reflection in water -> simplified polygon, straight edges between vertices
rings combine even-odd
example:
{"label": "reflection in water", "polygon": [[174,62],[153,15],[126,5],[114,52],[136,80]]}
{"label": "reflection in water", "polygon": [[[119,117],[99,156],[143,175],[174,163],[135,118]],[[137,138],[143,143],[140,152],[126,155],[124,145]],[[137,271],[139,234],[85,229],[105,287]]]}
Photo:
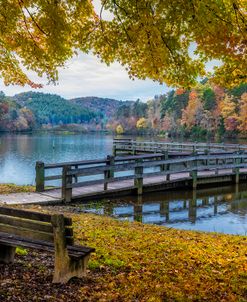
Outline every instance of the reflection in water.
{"label": "reflection in water", "polygon": [[80,205],[80,210],[109,215],[113,216],[120,220],[137,221],[144,223],[163,225],[171,227],[186,229],[207,231],[247,235],[247,184],[242,184],[239,186],[233,186],[210,189],[205,189],[192,192],[164,192],[154,193],[140,197],[129,197],[119,200],[110,200],[105,202]]}

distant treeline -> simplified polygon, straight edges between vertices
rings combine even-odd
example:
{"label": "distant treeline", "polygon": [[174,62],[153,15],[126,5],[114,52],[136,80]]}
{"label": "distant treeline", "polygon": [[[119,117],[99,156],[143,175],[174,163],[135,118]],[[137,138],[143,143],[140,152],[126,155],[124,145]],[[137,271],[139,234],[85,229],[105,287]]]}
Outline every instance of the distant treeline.
{"label": "distant treeline", "polygon": [[247,84],[242,84],[229,90],[211,84],[206,80],[204,80],[191,90],[180,89],[173,90],[163,95],[157,96],[145,103],[140,101],[122,101],[93,97],[89,97],[67,100],[57,95],[32,92],[23,93],[10,97],[5,96],[3,92],[0,92],[0,131],[21,131],[39,129],[55,129],[85,131],[106,131],[131,134],[136,133],[145,133],[172,136],[182,135],[184,136],[233,137],[238,135],[247,136]]}
{"label": "distant treeline", "polygon": [[145,133],[166,135],[169,136],[176,136],[180,135],[184,136],[209,137],[213,137],[217,138],[224,137],[233,137],[238,135],[247,136],[247,84],[242,84],[229,90],[208,83],[205,79],[194,88],[190,90],[181,89],[173,90],[163,95],[157,96],[145,103],[137,101],[133,104],[128,105],[123,105],[117,109],[116,117],[107,123],[107,128],[112,130],[116,129],[120,133],[130,133],[134,131]]}

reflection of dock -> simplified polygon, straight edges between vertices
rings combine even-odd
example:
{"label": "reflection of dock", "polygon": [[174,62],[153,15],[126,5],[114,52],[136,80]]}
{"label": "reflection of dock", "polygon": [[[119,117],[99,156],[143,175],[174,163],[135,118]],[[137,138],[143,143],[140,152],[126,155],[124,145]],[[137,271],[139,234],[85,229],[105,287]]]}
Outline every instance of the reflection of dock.
{"label": "reflection of dock", "polygon": [[[113,202],[109,202],[102,206],[100,213],[102,214],[114,216],[122,220],[137,221],[145,223],[160,224],[168,224],[185,223],[189,222],[194,223],[198,220],[208,219],[217,215],[225,215],[228,211],[235,212],[237,209],[237,200],[243,198],[242,194],[233,195],[235,202],[228,203],[224,197],[225,196],[207,196],[199,199],[194,192],[193,197],[185,200],[161,201],[148,202],[142,201],[140,197],[138,201],[127,205],[119,206],[115,206]],[[247,195],[242,201],[246,206]]]}

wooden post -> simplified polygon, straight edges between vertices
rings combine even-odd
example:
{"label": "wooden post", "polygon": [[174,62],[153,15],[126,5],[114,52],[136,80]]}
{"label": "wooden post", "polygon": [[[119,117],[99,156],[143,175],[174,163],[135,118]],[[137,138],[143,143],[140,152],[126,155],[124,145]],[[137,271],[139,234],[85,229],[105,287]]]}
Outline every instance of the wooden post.
{"label": "wooden post", "polygon": [[52,215],[51,222],[53,226],[54,239],[55,255],[55,270],[53,278],[53,283],[65,283],[69,281],[72,277],[76,277],[80,278],[86,274],[86,269],[89,258],[89,254],[80,259],[76,259],[70,258],[68,253],[66,241],[65,232],[64,216],[60,214],[61,215]]}
{"label": "wooden post", "polygon": [[[161,173],[163,171],[165,171],[165,165],[163,164],[160,165],[160,169]],[[160,159],[162,160],[160,161],[166,160],[166,154],[163,154]]]}
{"label": "wooden post", "polygon": [[193,146],[193,153],[192,151],[193,155],[197,154],[197,142],[195,142],[195,144]]}
{"label": "wooden post", "polygon": [[[235,184],[239,184],[239,175],[240,169],[241,168],[238,167],[234,168],[235,178]],[[236,158],[235,160],[235,164],[238,165],[241,163],[241,158]]]}
{"label": "wooden post", "polygon": [[[107,163],[105,164],[112,166],[114,166],[115,158],[114,156],[108,155],[107,158]],[[114,169],[110,169],[109,172],[109,177],[112,178],[114,177]]]}
{"label": "wooden post", "polygon": [[168,222],[169,222],[169,201],[161,201],[160,204],[160,215],[165,217],[165,221]]}
{"label": "wooden post", "polygon": [[109,170],[105,170],[104,173],[104,190],[105,192],[108,188],[108,184],[109,174]]}
{"label": "wooden post", "polygon": [[[79,182],[78,181],[78,176],[76,175],[74,175],[75,183]],[[78,169],[78,165],[75,165],[75,169]]]}
{"label": "wooden post", "polygon": [[214,215],[217,215],[218,211],[218,206],[217,201],[218,203],[217,196],[215,196],[214,199],[214,204],[213,202],[214,208]]}
{"label": "wooden post", "polygon": [[189,200],[189,213],[188,211],[189,217],[189,221],[193,223],[195,223],[196,219],[197,211],[197,200],[196,191],[193,191],[193,195],[191,200]]}
{"label": "wooden post", "polygon": [[112,152],[113,156],[116,156],[117,153],[116,142],[113,142],[113,151]]}
{"label": "wooden post", "polygon": [[[208,149],[206,148],[204,151],[205,155],[207,156],[209,153]],[[210,163],[207,158],[205,161],[205,165],[208,166],[208,164],[210,164]]]}
{"label": "wooden post", "polygon": [[143,209],[142,202],[141,204],[139,200],[137,204],[134,204],[134,221],[142,222],[143,218]]}
{"label": "wooden post", "polygon": [[14,260],[15,252],[16,248],[14,247],[9,246],[2,244],[0,244],[0,263],[6,263],[4,264],[12,263]]}
{"label": "wooden post", "polygon": [[[218,175],[219,173],[219,169],[217,167],[215,170],[215,174]],[[216,166],[220,165],[219,164],[219,159],[216,159]]]}
{"label": "wooden post", "polygon": [[72,188],[68,188],[68,186],[72,185],[72,175],[67,175],[68,172],[71,171],[71,166],[67,166],[67,165],[63,167],[62,176],[62,199],[66,202],[71,202],[72,198]]}
{"label": "wooden post", "polygon": [[193,184],[193,189],[196,189],[197,187],[197,159],[193,161],[192,169],[193,169],[190,174],[191,178],[192,176]]}
{"label": "wooden post", "polygon": [[[166,171],[169,171],[170,169],[170,164],[167,164],[166,167]],[[170,174],[171,173],[167,174],[166,180],[169,181],[170,181]]]}
{"label": "wooden post", "polygon": [[[108,186],[108,182],[106,181],[110,178],[113,178],[114,176],[114,170],[112,169],[108,170],[105,170],[104,173],[104,181],[105,179],[104,186],[104,190],[107,190]],[[113,166],[114,164],[114,160],[115,160],[114,156],[108,155],[106,159],[106,167],[109,166]]]}
{"label": "wooden post", "polygon": [[45,179],[45,175],[44,162],[38,161],[36,163],[36,192],[43,192],[45,187],[44,188]]}
{"label": "wooden post", "polygon": [[141,166],[141,165],[143,161],[143,159],[137,159],[136,161],[137,167],[135,167],[135,186],[137,189],[137,193],[138,195],[142,195],[143,191],[143,166]]}

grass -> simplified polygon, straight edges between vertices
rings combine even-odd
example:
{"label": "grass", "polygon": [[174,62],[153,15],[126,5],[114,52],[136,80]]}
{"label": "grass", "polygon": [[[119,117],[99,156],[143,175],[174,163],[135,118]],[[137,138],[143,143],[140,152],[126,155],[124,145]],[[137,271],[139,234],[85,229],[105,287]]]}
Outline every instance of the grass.
{"label": "grass", "polygon": [[0,184],[0,194],[21,193],[19,192],[33,192],[35,191],[35,187],[30,185],[23,185],[7,184]]}
{"label": "grass", "polygon": [[[179,230],[168,228],[138,223],[122,222],[106,217],[89,214],[73,215],[75,235],[78,243],[91,246],[96,248],[96,252],[91,258],[89,265],[90,270],[104,272],[103,277],[99,276],[96,281],[97,285],[90,295],[97,301],[152,301],[247,301],[247,237]],[[101,297],[107,297],[105,300]]]}

